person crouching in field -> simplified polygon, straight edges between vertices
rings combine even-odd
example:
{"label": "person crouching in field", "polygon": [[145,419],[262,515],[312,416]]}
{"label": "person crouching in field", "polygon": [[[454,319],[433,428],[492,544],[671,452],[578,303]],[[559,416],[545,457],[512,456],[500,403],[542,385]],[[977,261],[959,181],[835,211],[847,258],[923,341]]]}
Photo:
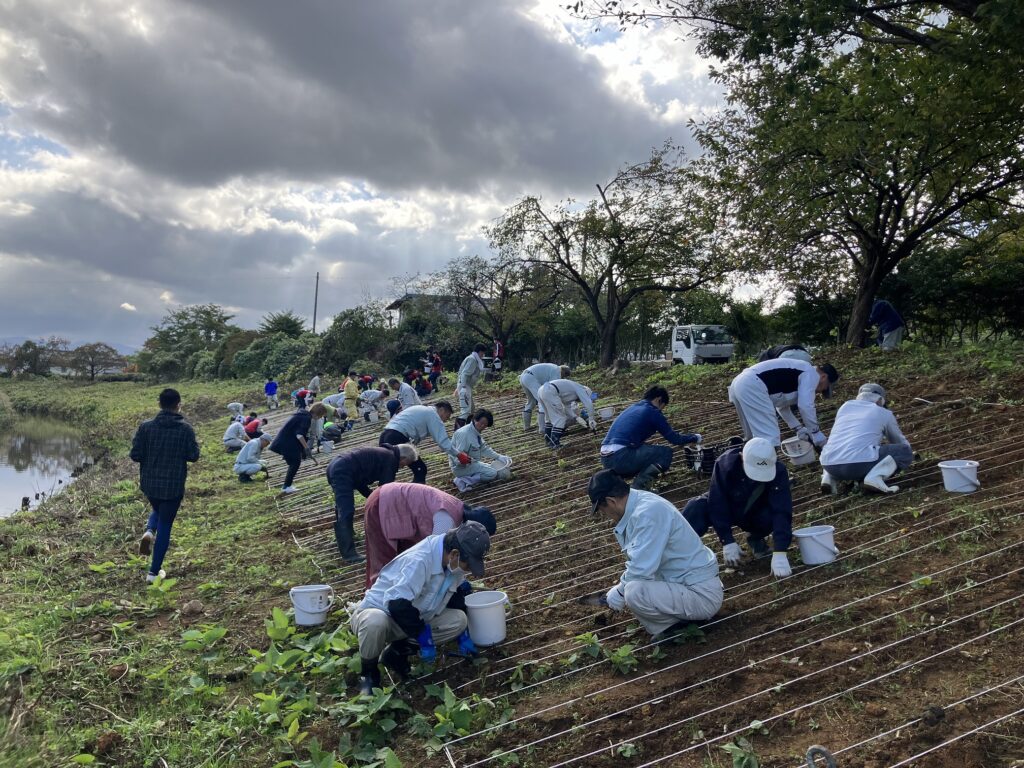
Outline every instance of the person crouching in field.
{"label": "person crouching in field", "polygon": [[233,470],[238,476],[240,482],[251,482],[254,476],[261,471],[267,472],[267,464],[262,459],[262,451],[269,446],[274,436],[267,432],[262,432],[261,434],[253,438],[241,449],[235,462]]}
{"label": "person crouching in field", "polygon": [[895,485],[887,485],[886,481],[897,472],[908,468],[913,460],[913,451],[909,442],[899,428],[894,413],[885,407],[886,393],[883,387],[873,382],[860,386],[857,398],[846,402],[838,410],[829,440],[819,457],[823,472],[821,483],[823,493],[837,493],[838,481],[859,481],[869,488],[882,493],[896,493],[900,488]]}
{"label": "person crouching in field", "polygon": [[613,611],[621,611],[628,607],[652,637],[681,630],[691,622],[711,619],[721,607],[724,596],[724,587],[718,575],[718,560],[671,502],[654,493],[630,488],[620,476],[610,470],[602,470],[591,477],[588,490],[593,516],[615,524],[614,535],[626,558],[625,569],[617,583],[606,593],[605,602]]}

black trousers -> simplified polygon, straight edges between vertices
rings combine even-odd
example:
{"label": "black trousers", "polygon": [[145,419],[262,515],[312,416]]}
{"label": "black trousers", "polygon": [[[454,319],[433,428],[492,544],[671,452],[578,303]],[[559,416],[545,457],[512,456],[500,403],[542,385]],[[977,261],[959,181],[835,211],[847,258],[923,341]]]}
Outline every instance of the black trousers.
{"label": "black trousers", "polygon": [[[409,442],[408,437],[399,431],[392,429],[384,429],[379,437],[379,446],[384,446],[389,445],[394,446]],[[428,468],[423,459],[419,458],[413,463],[409,467],[413,475],[413,483],[425,484]]]}
{"label": "black trousers", "polygon": [[284,482],[283,487],[290,487],[300,467],[302,459],[301,454],[291,455],[283,456],[288,466],[288,468]]}

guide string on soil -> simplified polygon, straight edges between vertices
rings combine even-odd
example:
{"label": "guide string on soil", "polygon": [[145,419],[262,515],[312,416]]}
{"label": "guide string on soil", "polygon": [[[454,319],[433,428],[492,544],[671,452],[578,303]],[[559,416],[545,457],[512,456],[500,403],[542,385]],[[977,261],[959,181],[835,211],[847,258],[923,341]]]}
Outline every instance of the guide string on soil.
{"label": "guide string on soil", "polygon": [[[513,749],[491,755],[488,759],[467,764],[465,768],[485,763],[506,754],[517,752],[576,731],[585,730],[602,721],[612,719],[657,702],[709,684],[751,667],[762,665],[774,659],[789,657],[821,643],[861,631],[869,626],[885,622],[901,614],[917,611],[926,606],[948,599],[952,596],[1007,578],[1024,570],[1024,566],[980,582],[970,584],[947,593],[870,620],[863,623],[777,652],[771,655],[750,661],[742,666],[715,675],[689,685],[655,695],[624,708],[587,720],[576,723],[570,728],[518,745]],[[473,734],[448,741],[449,746],[486,735],[521,723],[532,717],[548,713],[558,708],[575,704],[607,693],[613,689],[628,685],[632,686],[642,680],[683,665],[679,664],[661,668],[656,671],[635,677],[612,686],[607,687],[525,716],[517,717]],[[900,588],[912,588],[914,582],[908,582]],[[705,658],[712,654],[706,654],[700,658]]]}
{"label": "guide string on soil", "polygon": [[[631,737],[610,746],[615,747],[625,743],[633,743],[715,712],[750,700],[836,668],[848,665],[852,661],[876,655],[897,646],[928,635],[957,623],[1020,600],[1024,597],[1022,593],[985,608],[980,609],[941,625],[866,651],[803,676],[784,681],[776,686],[753,693],[703,711],[699,714],[687,717]],[[896,668],[844,689],[773,715],[759,719],[765,725],[802,710],[845,695],[962,648],[970,644],[1024,624],[1023,617],[946,648],[930,656],[901,664]],[[645,768],[744,733],[747,727],[726,732],[716,737],[643,763],[637,768]],[[548,768],[562,768],[601,753],[607,748],[573,756],[568,760],[553,764]]]}

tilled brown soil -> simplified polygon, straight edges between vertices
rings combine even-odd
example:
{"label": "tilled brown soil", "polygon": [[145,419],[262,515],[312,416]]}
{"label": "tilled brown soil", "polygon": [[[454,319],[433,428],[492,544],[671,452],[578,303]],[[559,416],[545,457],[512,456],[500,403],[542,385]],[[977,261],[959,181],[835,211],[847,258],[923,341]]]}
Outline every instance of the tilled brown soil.
{"label": "tilled brown soil", "polygon": [[[1020,661],[1024,640],[1024,411],[1008,401],[1021,400],[1021,377],[991,377],[969,361],[946,360],[929,372],[901,371],[898,357],[885,359],[883,378],[877,354],[849,353],[841,362],[845,376],[837,397],[818,406],[826,429],[836,409],[865,379],[882,379],[902,428],[922,458],[901,478],[896,496],[863,495],[855,489],[835,498],[820,496],[818,464],[793,469],[795,526],[834,524],[840,557],[826,566],[804,567],[793,548],[794,576],[781,582],[771,578],[767,561],[749,561],[721,575],[728,591],[722,613],[697,638],[656,646],[630,616],[579,605],[576,598],[608,589],[622,570],[622,557],[607,525],[589,520],[585,483],[597,468],[600,436],[573,429],[556,455],[546,449],[537,433],[522,433],[518,393],[481,394],[482,404],[496,412],[496,427],[484,434],[495,449],[514,457],[514,480],[463,496],[473,503],[487,503],[500,519],[488,565],[487,587],[507,591],[513,606],[506,640],[473,665],[451,658],[420,682],[446,681],[462,697],[475,692],[516,711],[510,723],[455,740],[429,764],[480,765],[732,765],[722,746],[737,736],[748,736],[763,765],[799,765],[808,746],[819,743],[838,755],[838,765],[888,766],[963,736],[912,763],[919,766],[1010,765],[1024,757],[1020,717],[985,726],[1024,707]],[[279,503],[299,542],[316,553],[328,578],[345,597],[359,598],[362,570],[339,567],[330,530],[332,499],[322,477],[326,456],[318,468],[306,463],[299,482],[302,492]],[[708,443],[724,440],[736,430],[735,412],[722,396],[731,372],[723,371],[697,385],[673,388],[669,418],[677,428],[701,431]],[[980,460],[981,491],[967,496],[945,493],[936,463],[949,457]],[[678,448],[675,465],[656,490],[680,507],[708,483],[687,467]],[[576,635],[592,631],[606,651],[632,642],[638,667],[625,675],[583,652]],[[600,389],[619,411],[643,386],[634,376],[615,399],[607,382]],[[430,455],[431,482],[454,493],[446,461]],[[341,445],[374,444],[380,425],[361,427]],[[399,744],[401,754],[418,761],[422,744],[407,736]],[[409,683],[406,694],[416,707],[433,708]],[[747,733],[753,720],[764,727]]]}

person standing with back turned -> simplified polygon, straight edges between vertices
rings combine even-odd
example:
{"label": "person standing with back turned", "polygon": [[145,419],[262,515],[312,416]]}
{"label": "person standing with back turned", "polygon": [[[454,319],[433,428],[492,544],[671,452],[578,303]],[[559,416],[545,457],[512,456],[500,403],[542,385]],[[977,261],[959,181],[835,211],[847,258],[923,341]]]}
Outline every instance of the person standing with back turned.
{"label": "person standing with back turned", "polygon": [[135,434],[129,458],[140,465],[140,488],[150,504],[151,512],[145,531],[140,542],[140,554],[147,555],[152,551],[152,560],[146,582],[151,583],[166,573],[160,568],[170,543],[170,531],[183,499],[187,474],[187,464],[199,460],[200,450],[193,429],[180,413],[181,396],[175,389],[163,389],[159,396],[160,413],[153,419],[142,423]]}

